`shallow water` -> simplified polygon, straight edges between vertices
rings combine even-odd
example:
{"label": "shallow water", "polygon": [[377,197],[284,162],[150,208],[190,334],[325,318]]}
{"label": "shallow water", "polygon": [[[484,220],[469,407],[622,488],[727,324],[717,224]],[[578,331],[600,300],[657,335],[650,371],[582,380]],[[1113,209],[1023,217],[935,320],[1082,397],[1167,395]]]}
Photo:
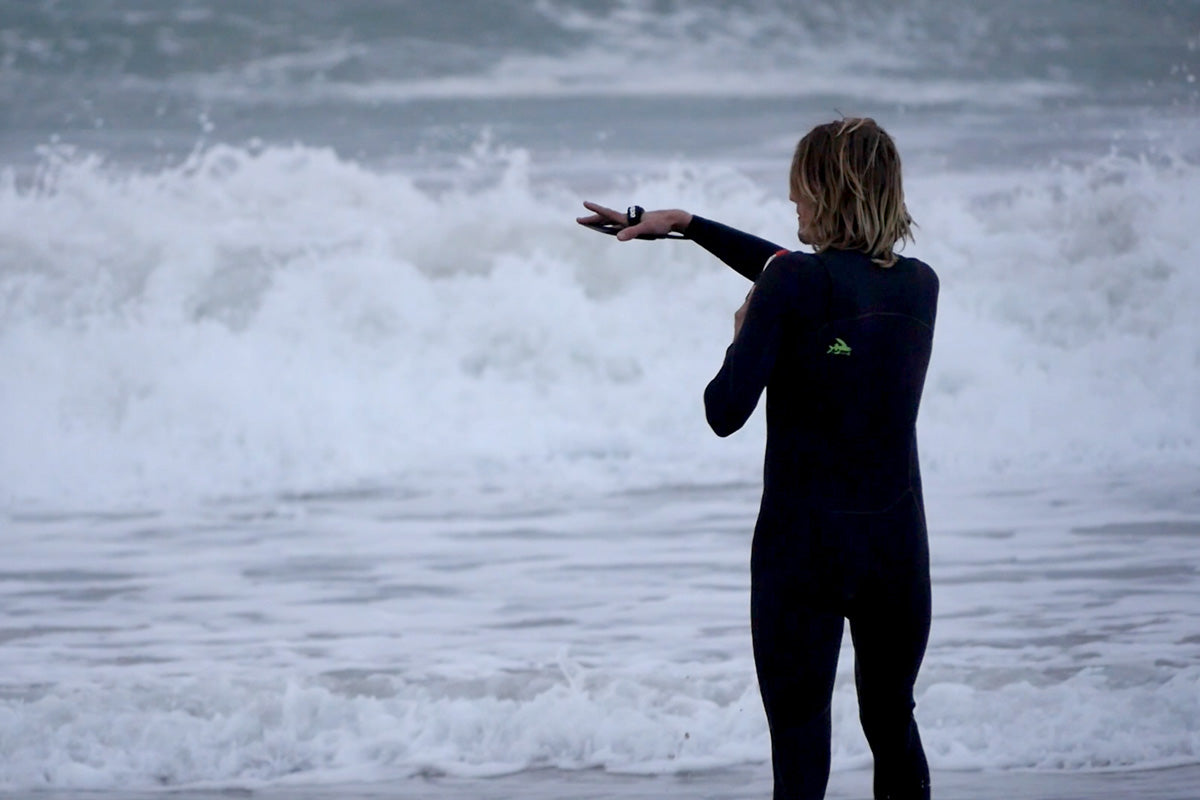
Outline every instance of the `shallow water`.
{"label": "shallow water", "polygon": [[[487,775],[549,767],[665,775],[763,762],[770,750],[753,675],[747,618],[749,537],[757,499],[754,485],[680,485],[594,495],[419,495],[386,489],[229,501],[173,511],[9,515],[3,590],[3,783],[9,786],[269,785],[280,780],[316,787],[341,780],[393,780],[416,774]],[[934,769],[1089,770],[1195,764],[1200,743],[1200,608],[1194,603],[1200,581],[1192,556],[1200,531],[1200,500],[1192,475],[1178,475],[951,490],[930,487],[935,620],[917,697],[923,737]],[[849,649],[843,652],[834,704],[834,771],[863,769],[871,762],[856,721]]]}

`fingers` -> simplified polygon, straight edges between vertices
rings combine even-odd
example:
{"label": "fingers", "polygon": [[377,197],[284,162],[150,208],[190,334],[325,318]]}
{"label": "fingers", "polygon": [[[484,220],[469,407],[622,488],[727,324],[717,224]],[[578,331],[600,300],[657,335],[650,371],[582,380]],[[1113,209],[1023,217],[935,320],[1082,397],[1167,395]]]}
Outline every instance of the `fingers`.
{"label": "fingers", "polygon": [[[617,224],[623,224],[627,221],[625,213],[588,201],[584,201],[583,204],[588,210],[594,212],[593,216],[584,218],[582,217],[576,219],[583,224],[593,224],[596,222],[603,222]],[[589,221],[585,223],[585,219]]]}
{"label": "fingers", "polygon": [[634,238],[643,233],[648,232],[648,225],[644,222],[637,225],[629,226],[625,227],[616,234],[616,238],[620,241],[627,241]]}
{"label": "fingers", "polygon": [[660,237],[672,231],[671,211],[649,211],[643,212],[641,220],[637,225],[627,225],[628,218],[625,212],[618,211],[589,201],[584,201],[583,205],[594,213],[589,216],[577,217],[577,222],[583,225],[598,225],[615,226],[619,228],[616,237],[619,241],[628,241],[644,234]]}

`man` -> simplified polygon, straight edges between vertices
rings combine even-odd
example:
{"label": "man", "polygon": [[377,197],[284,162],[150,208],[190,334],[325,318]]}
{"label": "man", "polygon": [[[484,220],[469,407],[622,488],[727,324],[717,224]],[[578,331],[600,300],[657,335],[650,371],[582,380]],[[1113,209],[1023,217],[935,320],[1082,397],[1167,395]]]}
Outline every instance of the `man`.
{"label": "man", "polygon": [[830,705],[844,621],[850,622],[861,722],[875,758],[875,798],[929,798],[929,773],[913,714],[913,687],[927,643],[930,619],[928,545],[914,426],[930,355],[939,283],[928,264],[895,254],[895,245],[911,238],[912,221],[904,204],[899,156],[890,137],[871,119],[853,118],[817,126],[798,143],[790,170],[790,198],[796,205],[799,240],[813,247],[813,254],[783,251],[775,244],[678,209],[623,214],[593,203],[584,204],[594,214],[577,220],[584,225],[618,227],[618,240],[683,234],[755,283],[734,320],[734,339],[704,396],[709,425],[721,437],[740,429],[767,388],[767,437],[763,495],[751,548],[751,618],[757,675],[771,734],[775,800],[824,797],[830,756]]}

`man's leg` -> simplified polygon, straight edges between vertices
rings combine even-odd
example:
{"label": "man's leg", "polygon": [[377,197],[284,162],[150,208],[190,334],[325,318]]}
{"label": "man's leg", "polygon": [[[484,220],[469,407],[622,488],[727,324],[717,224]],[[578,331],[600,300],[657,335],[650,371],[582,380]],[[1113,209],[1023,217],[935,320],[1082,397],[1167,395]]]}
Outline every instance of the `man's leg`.
{"label": "man's leg", "polygon": [[795,593],[795,578],[767,563],[756,565],[752,579],[751,615],[755,659],[760,690],[770,727],[774,776],[774,800],[818,800],[824,797],[830,766],[830,706],[844,621],[842,614],[808,607]]}
{"label": "man's leg", "polygon": [[855,672],[862,726],[875,758],[875,797],[879,800],[926,800],[930,797],[928,768],[913,714],[913,688],[928,639],[930,620],[930,590],[927,572],[922,576],[919,569],[907,587],[891,584],[891,588],[869,594],[850,616],[851,633],[856,655]]}

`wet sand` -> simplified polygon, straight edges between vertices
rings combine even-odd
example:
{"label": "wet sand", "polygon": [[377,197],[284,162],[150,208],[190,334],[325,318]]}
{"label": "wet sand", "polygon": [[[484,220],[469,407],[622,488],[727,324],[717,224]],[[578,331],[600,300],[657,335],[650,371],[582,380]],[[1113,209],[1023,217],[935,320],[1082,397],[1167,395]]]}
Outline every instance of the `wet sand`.
{"label": "wet sand", "polygon": [[[489,779],[425,777],[387,783],[277,786],[269,789],[162,790],[157,792],[63,791],[0,793],[4,800],[188,800],[334,800],[584,800],[767,800],[771,793],[769,768],[761,767],[654,777],[615,775],[598,770],[571,772],[548,769]],[[1200,764],[1181,767],[1125,772],[1070,772],[1048,773],[989,772],[934,772],[932,797],[951,800],[1200,800]],[[834,773],[826,796],[831,800],[871,800],[871,774],[865,771]]]}
{"label": "wet sand", "polygon": [[[598,800],[603,797],[618,800],[769,800],[771,793],[770,769],[765,767],[668,777],[645,778],[609,775],[599,772],[566,773],[550,771],[484,782],[435,780],[422,785],[398,786],[364,797],[433,800],[503,800],[507,798],[527,798],[531,800]],[[1122,800],[1198,800],[1200,796],[1200,765],[1179,768],[1117,773],[1011,773],[945,772],[933,774],[933,797],[948,800]],[[827,793],[828,800],[871,800],[871,773],[858,771],[833,774]]]}

